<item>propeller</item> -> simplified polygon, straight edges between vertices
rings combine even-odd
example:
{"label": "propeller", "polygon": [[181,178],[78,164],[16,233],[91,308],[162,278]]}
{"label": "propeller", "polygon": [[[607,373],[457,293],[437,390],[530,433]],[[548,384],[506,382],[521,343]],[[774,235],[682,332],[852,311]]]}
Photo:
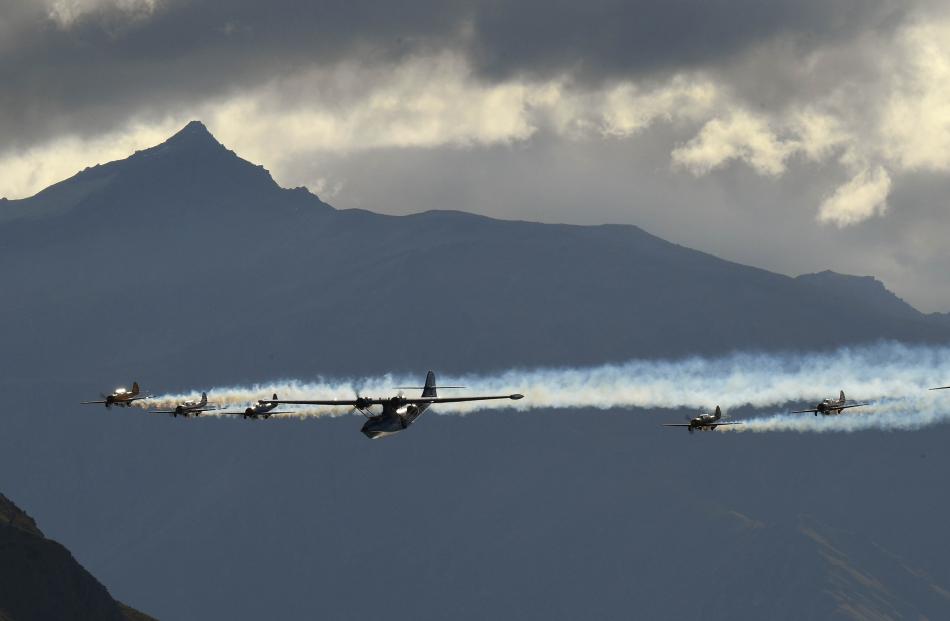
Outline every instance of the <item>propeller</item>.
{"label": "propeller", "polygon": [[366,412],[371,406],[370,399],[362,397],[358,389],[356,392],[356,402],[355,404],[348,413],[352,414],[358,411],[365,416],[367,416]]}

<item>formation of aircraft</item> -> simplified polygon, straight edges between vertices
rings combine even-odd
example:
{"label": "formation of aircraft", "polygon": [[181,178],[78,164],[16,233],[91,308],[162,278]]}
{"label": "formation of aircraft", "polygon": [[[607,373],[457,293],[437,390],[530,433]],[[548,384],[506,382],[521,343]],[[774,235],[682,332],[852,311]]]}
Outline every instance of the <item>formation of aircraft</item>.
{"label": "formation of aircraft", "polygon": [[[713,413],[700,412],[698,416],[688,419],[688,423],[669,423],[662,425],[668,427],[686,427],[690,433],[697,430],[702,431],[712,431],[721,426],[743,424],[737,421],[721,421],[722,413],[718,404]],[[846,409],[870,405],[869,403],[848,401],[845,392],[841,389],[838,398],[827,398],[816,404],[814,408],[792,411],[791,414],[810,413],[827,415],[840,414]],[[950,388],[946,387],[933,388],[929,390],[938,390]]]}
{"label": "formation of aircraft", "polygon": [[102,404],[109,408],[114,405],[120,407],[131,407],[135,401],[147,399],[152,397],[152,395],[141,393],[138,382],[133,382],[132,388],[128,389],[121,387],[116,389],[109,395],[102,394],[102,400],[85,401],[80,404]]}
{"label": "formation of aircraft", "polygon": [[688,423],[668,423],[663,425],[667,427],[686,427],[691,434],[695,431],[712,431],[721,426],[742,424],[741,422],[727,421],[721,421],[722,415],[721,408],[717,405],[713,413],[709,413],[701,411],[699,415],[690,419]]}
{"label": "formation of aircraft", "polygon": [[[267,419],[274,415],[293,414],[295,410],[278,410],[279,405],[302,405],[345,406],[364,415],[367,419],[360,431],[370,439],[386,437],[405,430],[434,404],[468,402],[492,400],[518,400],[524,398],[522,394],[466,396],[458,397],[439,397],[434,371],[429,370],[420,397],[406,397],[401,393],[388,398],[369,398],[358,395],[353,399],[333,400],[281,400],[275,392],[270,399],[263,399],[241,411],[223,411],[220,415],[239,415],[246,419]],[[741,421],[724,421],[721,408],[717,405],[712,413],[702,411],[684,423],[664,423],[664,427],[684,427],[691,433],[695,431],[713,431],[722,426],[741,425]],[[81,404],[101,404],[107,407],[130,407],[138,401],[150,399],[154,396],[142,392],[137,382],[133,382],[132,389],[117,388],[110,395],[102,394],[102,400],[81,401]],[[871,405],[870,403],[849,401],[842,389],[837,398],[826,398],[812,408],[792,411],[793,414],[808,413],[827,415],[840,414],[847,409]],[[174,417],[193,417],[209,411],[218,411],[217,407],[208,403],[207,392],[202,392],[200,400],[187,400],[168,410],[148,410],[149,413],[169,414]],[[939,386],[929,390],[946,390],[949,386]],[[382,410],[377,414],[371,409],[378,405]],[[441,388],[463,388],[459,386],[445,386]]]}
{"label": "formation of aircraft", "polygon": [[[363,434],[372,439],[388,436],[406,429],[422,415],[433,404],[507,399],[518,400],[524,397],[520,394],[453,397],[439,397],[434,372],[429,371],[420,397],[406,397],[401,394],[388,398],[368,398],[357,395],[355,399],[347,400],[280,400],[275,392],[271,399],[257,401],[256,405],[247,407],[244,411],[217,412],[222,415],[239,415],[246,419],[267,419],[276,414],[293,414],[292,410],[278,411],[280,404],[299,405],[348,406],[364,415],[367,419],[361,430]],[[168,410],[148,410],[149,413],[168,414],[174,417],[198,416],[206,411],[217,411],[218,407],[208,404],[207,392],[202,392],[200,400],[183,402]],[[152,397],[152,395],[141,395],[136,382],[132,390],[118,389],[110,396],[103,395],[103,400],[81,403],[103,403],[109,406],[114,405],[131,406],[133,401]],[[381,406],[380,414],[372,414],[373,406]],[[462,388],[457,385],[444,388]]]}
{"label": "formation of aircraft", "polygon": [[841,390],[838,398],[827,398],[817,404],[814,408],[795,411],[791,413],[812,413],[816,416],[820,414],[824,415],[841,414],[843,410],[851,408],[870,405],[868,403],[848,402],[845,395],[845,391]]}
{"label": "formation of aircraft", "polygon": [[[433,404],[506,399],[518,400],[524,397],[520,394],[489,396],[455,397],[438,397],[434,371],[429,371],[420,397],[406,397],[399,395],[387,399],[358,397],[351,400],[272,400],[264,402],[268,404],[341,406],[348,406],[364,415],[367,419],[360,431],[370,439],[382,438],[405,430]],[[378,405],[382,408],[381,413],[373,415],[371,408]]]}
{"label": "formation of aircraft", "polygon": [[209,406],[206,392],[202,392],[200,401],[193,401],[187,400],[177,405],[174,409],[168,410],[149,410],[148,413],[159,414],[168,414],[174,417],[182,416],[184,417],[193,416],[197,416],[204,412],[217,409],[216,406]]}

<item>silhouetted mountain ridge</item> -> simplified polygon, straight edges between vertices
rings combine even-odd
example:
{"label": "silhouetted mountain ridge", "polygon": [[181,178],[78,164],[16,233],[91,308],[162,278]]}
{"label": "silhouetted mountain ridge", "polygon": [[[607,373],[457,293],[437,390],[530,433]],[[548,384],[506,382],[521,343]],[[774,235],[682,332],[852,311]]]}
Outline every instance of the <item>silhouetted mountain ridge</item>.
{"label": "silhouetted mountain ridge", "polygon": [[866,305],[871,306],[883,314],[900,319],[916,319],[922,314],[905,301],[887,289],[882,282],[871,276],[860,276],[846,275],[827,270],[819,273],[801,275],[796,279],[815,289],[817,295],[804,303],[810,303],[834,305],[849,300],[857,300]]}
{"label": "silhouetted mountain ridge", "polygon": [[[33,321],[14,337],[9,351],[22,356],[20,368],[40,363],[63,373],[101,343],[118,340],[130,346],[115,353],[113,369],[134,366],[142,345],[182,370],[181,379],[192,374],[178,362],[211,348],[240,366],[213,379],[244,378],[420,369],[472,370],[524,365],[577,365],[629,359],[723,353],[736,349],[805,350],[883,339],[945,343],[950,325],[906,306],[873,280],[824,274],[792,278],[727,261],[662,240],[632,225],[575,226],[499,220],[452,211],[434,211],[396,218],[359,210],[336,211],[305,190],[282,190],[263,168],[247,162],[219,144],[201,123],[193,122],[162,144],[122,160],[90,169],[29,199],[3,204],[2,212],[47,214],[41,218],[17,218],[0,227],[0,284],[23,289],[16,311],[0,307],[0,319],[13,319],[28,308]],[[69,320],[43,322],[56,298],[69,299]],[[21,262],[30,263],[32,276],[22,282]],[[365,357],[365,351],[385,352],[384,357]],[[228,321],[216,320],[225,308]]]}
{"label": "silhouetted mountain ridge", "polygon": [[103,586],[82,567],[62,545],[46,538],[33,519],[0,493],[0,601],[0,620],[19,621],[59,619],[78,619],[126,621],[147,621],[151,618],[114,600]]}

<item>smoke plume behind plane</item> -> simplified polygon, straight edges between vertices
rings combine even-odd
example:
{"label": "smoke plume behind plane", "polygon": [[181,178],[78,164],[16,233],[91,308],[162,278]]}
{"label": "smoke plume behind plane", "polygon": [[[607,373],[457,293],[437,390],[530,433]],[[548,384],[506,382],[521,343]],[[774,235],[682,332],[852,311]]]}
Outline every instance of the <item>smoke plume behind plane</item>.
{"label": "smoke plume behind plane", "polygon": [[[463,390],[443,390],[440,395],[502,395],[521,391],[526,399],[435,405],[433,411],[444,414],[467,414],[490,409],[512,409],[516,410],[590,408],[602,409],[629,408],[664,410],[721,406],[725,412],[740,407],[759,409],[812,405],[845,389],[849,398],[868,401],[870,405],[839,416],[821,416],[781,414],[746,419],[732,432],[779,431],[855,431],[863,429],[916,429],[950,419],[950,395],[928,392],[927,388],[950,384],[950,348],[884,343],[825,352],[774,354],[737,352],[714,358],[695,357],[671,361],[641,360],[583,368],[510,369],[494,374],[438,375],[439,384],[467,387]],[[399,390],[398,386],[418,386],[423,373],[412,375],[404,374],[352,379],[283,380],[246,386],[206,387],[212,402],[231,412],[277,393],[281,399],[351,399],[357,396],[386,398],[398,394],[417,396],[418,390]],[[281,410],[294,409],[290,417],[332,416],[350,413],[347,407],[319,406],[281,406]],[[150,401],[149,406],[171,407],[201,392],[200,388],[187,393],[161,395]]]}

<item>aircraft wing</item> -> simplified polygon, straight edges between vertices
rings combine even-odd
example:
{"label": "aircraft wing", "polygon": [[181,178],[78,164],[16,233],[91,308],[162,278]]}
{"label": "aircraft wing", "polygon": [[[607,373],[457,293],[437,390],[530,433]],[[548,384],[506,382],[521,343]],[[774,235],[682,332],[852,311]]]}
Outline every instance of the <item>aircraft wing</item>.
{"label": "aircraft wing", "polygon": [[189,408],[187,409],[183,409],[180,413],[176,410],[148,410],[147,413],[170,414],[176,414],[183,415],[194,414],[198,414],[211,411],[215,411],[215,408],[193,409]]}
{"label": "aircraft wing", "polygon": [[[261,400],[263,404],[296,405],[350,406],[352,407],[374,405],[381,405],[389,403],[392,399],[369,399],[363,398],[348,400]],[[502,399],[509,399],[516,400],[524,397],[519,394],[512,395],[465,397],[400,397],[399,401],[404,404],[423,404],[448,403]]]}
{"label": "aircraft wing", "polygon": [[80,404],[104,404],[107,402],[104,400],[97,400],[95,401],[88,401],[80,402]]}
{"label": "aircraft wing", "polygon": [[339,406],[348,406],[355,407],[359,404],[377,405],[389,401],[384,399],[366,399],[358,400],[355,399],[351,400],[261,400],[260,403],[268,405],[276,404],[281,405],[316,405]]}
{"label": "aircraft wing", "polygon": [[928,390],[939,390],[950,389],[950,386],[942,386],[944,387],[939,387],[931,388]]}
{"label": "aircraft wing", "polygon": [[714,427],[728,425],[740,425],[744,423],[737,421],[731,421],[729,422],[721,422],[711,423],[706,426]]}
{"label": "aircraft wing", "polygon": [[489,396],[459,397],[433,397],[403,398],[404,403],[415,404],[426,404],[449,403],[504,399],[517,400],[522,399],[524,396],[520,394],[513,394],[509,395]]}
{"label": "aircraft wing", "polygon": [[293,411],[270,411],[257,414],[247,414],[243,411],[238,412],[216,412],[216,415],[236,415],[252,417],[259,417],[263,418],[271,416],[277,414],[293,414]]}
{"label": "aircraft wing", "polygon": [[793,411],[790,413],[816,413],[819,411],[816,409],[809,409],[805,410]]}
{"label": "aircraft wing", "polygon": [[692,426],[688,423],[676,423],[674,424],[663,424],[663,426],[670,427],[688,427]]}
{"label": "aircraft wing", "polygon": [[838,408],[834,408],[837,409],[845,409],[849,408],[865,406],[870,405],[870,403],[857,403],[855,404],[850,404],[841,406]]}

